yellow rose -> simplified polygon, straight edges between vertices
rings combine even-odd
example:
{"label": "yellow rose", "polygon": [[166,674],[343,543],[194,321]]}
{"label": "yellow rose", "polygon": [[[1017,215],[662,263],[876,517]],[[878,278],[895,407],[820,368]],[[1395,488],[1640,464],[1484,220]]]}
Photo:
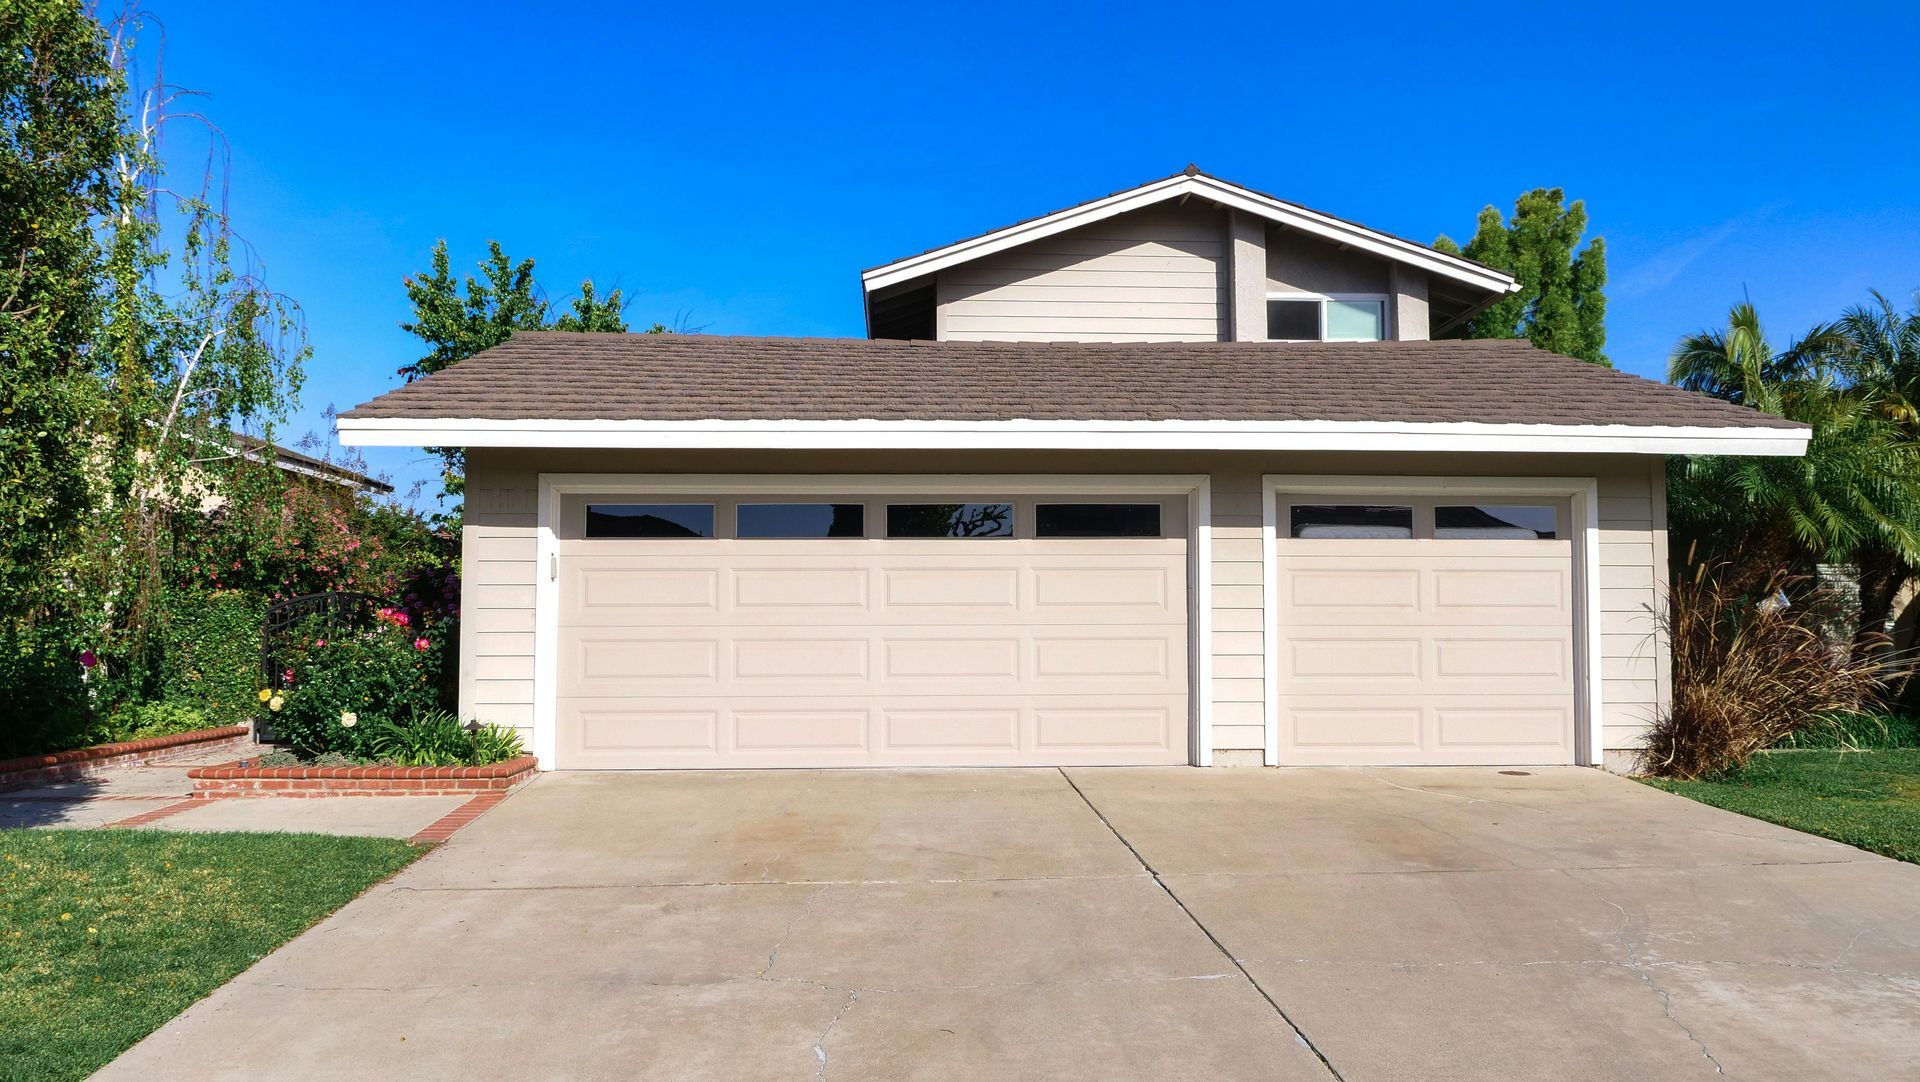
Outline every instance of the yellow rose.
{"label": "yellow rose", "polygon": [[261,689],[258,693],[258,700],[263,703],[268,702],[273,696],[273,692],[269,689]]}
{"label": "yellow rose", "polygon": [[269,709],[274,712],[278,712],[282,709],[285,700],[282,696],[274,695],[268,701]]}

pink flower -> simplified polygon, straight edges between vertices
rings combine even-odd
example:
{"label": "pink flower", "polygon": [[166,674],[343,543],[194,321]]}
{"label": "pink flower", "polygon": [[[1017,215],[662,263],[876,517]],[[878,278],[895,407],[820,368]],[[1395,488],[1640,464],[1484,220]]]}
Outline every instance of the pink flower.
{"label": "pink flower", "polygon": [[84,649],[79,656],[79,661],[83,668],[90,669],[94,667],[98,664],[98,658],[94,651],[90,649]]}
{"label": "pink flower", "polygon": [[414,646],[417,651],[424,651],[430,648],[430,642],[426,637],[415,638]]}

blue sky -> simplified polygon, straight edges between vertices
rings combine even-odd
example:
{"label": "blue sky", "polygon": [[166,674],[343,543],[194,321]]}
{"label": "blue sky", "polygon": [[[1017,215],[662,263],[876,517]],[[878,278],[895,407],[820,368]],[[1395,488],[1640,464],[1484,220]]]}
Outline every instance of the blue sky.
{"label": "blue sky", "polygon": [[[1905,299],[1920,285],[1920,71],[1910,55],[1920,18],[1914,5],[1474,5],[1472,17],[1436,4],[999,4],[935,5],[360,3],[305,5],[149,0],[166,29],[166,77],[198,91],[232,145],[231,208],[276,286],[303,304],[315,350],[295,429],[320,430],[325,406],[347,408],[397,384],[393,371],[417,355],[400,279],[426,266],[435,239],[447,238],[458,270],[472,268],[490,238],[538,262],[540,279],[558,299],[585,277],[626,290],[633,324],[681,320],[719,334],[862,335],[858,269],[1197,164],[1214,174],[1413,239],[1469,235],[1476,210],[1536,186],[1560,186],[1584,201],[1610,252],[1609,352],[1619,367],[1658,378],[1675,337],[1721,320],[1729,304],[1749,294],[1778,338],[1791,335],[1880,289]],[[369,461],[403,486],[436,472],[418,451],[373,449]],[[185,159],[201,153],[183,127],[168,151]]]}

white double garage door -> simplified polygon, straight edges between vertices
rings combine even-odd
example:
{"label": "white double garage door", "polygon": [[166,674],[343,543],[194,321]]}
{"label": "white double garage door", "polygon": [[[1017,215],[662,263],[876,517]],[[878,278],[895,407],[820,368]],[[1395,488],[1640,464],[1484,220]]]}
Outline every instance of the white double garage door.
{"label": "white double garage door", "polygon": [[[1195,581],[1186,495],[921,493],[879,495],[569,495],[560,499],[552,573],[558,617],[554,758],[560,768],[699,768],[906,765],[1142,765],[1192,762]],[[1437,537],[1434,501],[1290,504],[1282,500],[1268,643],[1277,664],[1279,757],[1283,763],[1572,762],[1573,748],[1571,561],[1561,508],[1470,537]]]}

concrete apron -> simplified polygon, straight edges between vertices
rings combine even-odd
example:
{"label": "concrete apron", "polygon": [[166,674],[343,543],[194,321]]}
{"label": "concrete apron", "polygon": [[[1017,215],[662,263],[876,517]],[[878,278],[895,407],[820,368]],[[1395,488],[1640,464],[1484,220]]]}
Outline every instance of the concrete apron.
{"label": "concrete apron", "polygon": [[363,897],[162,1028],[99,1077],[162,1077],[188,1063],[200,1078],[714,1077],[1486,1078],[1903,1077],[1920,1064],[1920,869],[1688,802],[1597,771],[1207,771],[1170,769],[548,774],[394,880]]}

